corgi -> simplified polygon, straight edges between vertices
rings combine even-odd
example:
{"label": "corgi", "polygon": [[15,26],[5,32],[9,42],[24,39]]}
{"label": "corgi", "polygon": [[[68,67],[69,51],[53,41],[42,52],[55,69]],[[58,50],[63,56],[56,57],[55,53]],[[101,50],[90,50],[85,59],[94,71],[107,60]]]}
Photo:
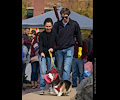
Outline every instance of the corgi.
{"label": "corgi", "polygon": [[69,95],[70,91],[71,93],[72,87],[72,83],[70,81],[66,80],[64,80],[60,79],[59,74],[55,80],[54,81],[55,74],[51,73],[49,73],[48,76],[51,80],[51,84],[53,85],[53,89],[56,95],[59,96],[65,95],[65,96]]}

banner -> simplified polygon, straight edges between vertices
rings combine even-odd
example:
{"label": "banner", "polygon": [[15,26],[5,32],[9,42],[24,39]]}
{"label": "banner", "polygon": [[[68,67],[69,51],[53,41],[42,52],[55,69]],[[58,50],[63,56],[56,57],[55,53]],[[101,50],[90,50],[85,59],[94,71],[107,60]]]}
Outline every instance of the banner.
{"label": "banner", "polygon": [[39,32],[39,28],[30,28],[30,31],[29,36],[31,36],[31,31],[34,30],[35,30],[37,34]]}

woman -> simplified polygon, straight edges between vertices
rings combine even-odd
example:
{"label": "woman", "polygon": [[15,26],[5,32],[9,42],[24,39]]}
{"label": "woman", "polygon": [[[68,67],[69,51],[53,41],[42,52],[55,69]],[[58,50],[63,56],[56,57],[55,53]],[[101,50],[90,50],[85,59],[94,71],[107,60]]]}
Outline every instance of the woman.
{"label": "woman", "polygon": [[[31,33],[32,35],[29,40],[28,38],[26,41],[26,43],[31,45],[31,47],[30,58],[31,58],[38,55],[39,57],[39,45],[38,44],[36,31],[32,30],[31,32],[33,33]],[[39,61],[36,61],[32,62],[31,60],[31,88],[35,89],[35,87],[36,89],[38,85],[37,84],[38,77],[39,67]]]}
{"label": "woman", "polygon": [[[55,61],[55,51],[56,51],[58,47],[56,47],[58,46],[54,47],[55,43],[55,41],[57,45],[56,39],[57,41],[57,36],[56,31],[52,29],[53,23],[52,19],[50,18],[46,18],[44,22],[45,29],[41,34],[40,32],[39,41],[39,47],[40,51],[39,54],[40,52],[39,59],[39,63],[41,68],[40,69],[40,94],[44,94],[45,85],[46,85],[44,77],[41,75],[49,73],[52,66],[51,63],[51,59],[49,54],[49,50],[51,53],[52,51],[53,61]],[[50,83],[49,88],[49,93],[51,94],[53,93],[52,89],[52,85]],[[42,64],[41,62],[42,59]],[[47,69],[46,67],[47,64]]]}
{"label": "woman", "polygon": [[[37,88],[38,85],[37,84],[38,77],[39,69],[39,61],[34,61],[36,62],[31,62],[32,71],[31,74],[31,85],[33,89]],[[37,39],[37,35],[36,32],[33,32],[32,36],[34,40],[33,43],[32,45],[31,43],[31,57],[38,56],[39,54],[39,47]]]}

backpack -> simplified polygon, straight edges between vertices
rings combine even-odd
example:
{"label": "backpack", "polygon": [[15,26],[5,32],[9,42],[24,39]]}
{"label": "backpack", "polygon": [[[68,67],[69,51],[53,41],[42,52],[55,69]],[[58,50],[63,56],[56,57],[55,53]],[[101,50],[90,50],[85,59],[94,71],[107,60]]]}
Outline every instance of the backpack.
{"label": "backpack", "polygon": [[91,75],[93,71],[93,66],[92,62],[88,61],[88,62],[84,64],[84,78],[91,76]]}

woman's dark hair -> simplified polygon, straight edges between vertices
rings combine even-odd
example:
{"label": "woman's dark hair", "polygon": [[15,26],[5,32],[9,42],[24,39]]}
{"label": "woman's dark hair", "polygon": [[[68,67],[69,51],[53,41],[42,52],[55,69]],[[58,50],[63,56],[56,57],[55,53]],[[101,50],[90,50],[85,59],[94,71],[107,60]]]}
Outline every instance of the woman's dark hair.
{"label": "woman's dark hair", "polygon": [[53,22],[51,18],[46,18],[44,22],[44,26],[47,22],[51,22],[52,26],[53,24]]}

